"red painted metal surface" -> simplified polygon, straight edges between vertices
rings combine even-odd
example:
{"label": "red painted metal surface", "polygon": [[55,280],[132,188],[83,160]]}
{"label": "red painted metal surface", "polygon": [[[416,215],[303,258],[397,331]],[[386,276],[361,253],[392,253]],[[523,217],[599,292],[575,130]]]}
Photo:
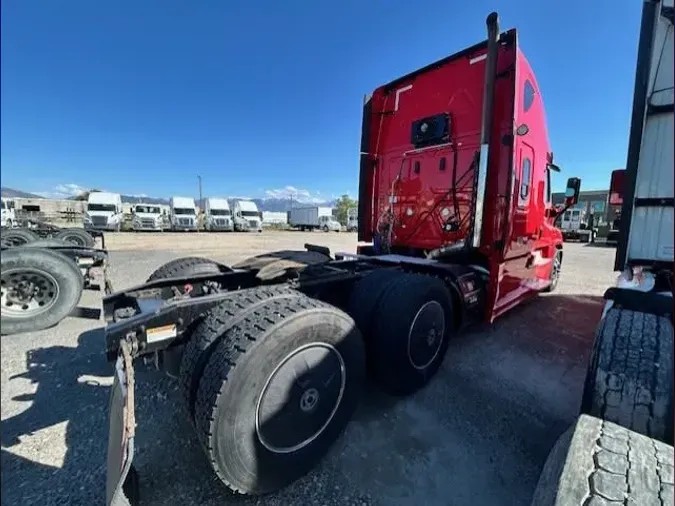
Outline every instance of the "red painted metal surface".
{"label": "red painted metal surface", "polygon": [[[360,197],[369,201],[362,216],[366,229],[364,240],[371,240],[382,220],[391,220],[391,246],[429,251],[461,241],[468,236],[473,212],[475,156],[479,149],[486,45],[481,44],[375,90],[370,101],[369,118],[364,122],[368,132],[366,146],[372,169],[361,182]],[[498,53],[491,141],[489,155],[480,252],[491,272],[486,319],[491,320],[543,288],[550,277],[552,260],[562,243],[562,235],[553,225],[554,218],[547,215],[547,209],[553,208],[550,197],[550,175],[547,165],[552,161],[543,103],[533,70],[518,47],[515,29],[502,34]],[[449,113],[451,126],[448,143],[417,149],[411,143],[411,124],[417,120],[441,113]],[[444,229],[448,216],[456,216],[459,227],[455,230]]]}

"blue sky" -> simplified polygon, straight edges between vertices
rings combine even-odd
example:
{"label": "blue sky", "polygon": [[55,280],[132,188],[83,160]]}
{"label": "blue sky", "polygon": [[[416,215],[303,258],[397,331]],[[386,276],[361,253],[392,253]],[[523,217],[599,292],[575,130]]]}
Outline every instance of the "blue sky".
{"label": "blue sky", "polygon": [[625,165],[641,2],[570,0],[563,2],[528,0],[476,2],[379,0],[227,2],[223,0],[177,1],[7,0],[2,2],[1,65],[1,165],[3,186],[54,195],[81,187],[147,195],[198,194],[197,173],[203,176],[205,195],[246,196],[285,195],[291,185],[307,200],[346,193],[356,196],[362,96],[382,83],[484,39],[486,14],[495,9],[499,11],[502,29],[519,28],[521,45],[537,75],[544,99],[553,151],[564,172],[556,178],[555,189],[561,189],[567,176],[582,176],[582,189],[607,188],[611,170]]}

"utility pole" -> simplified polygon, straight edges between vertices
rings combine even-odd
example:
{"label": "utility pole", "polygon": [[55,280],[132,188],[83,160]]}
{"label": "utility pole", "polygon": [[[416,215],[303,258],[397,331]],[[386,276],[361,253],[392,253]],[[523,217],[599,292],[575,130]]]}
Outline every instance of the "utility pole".
{"label": "utility pole", "polygon": [[201,211],[203,207],[202,192],[202,179],[201,175],[197,175],[199,184],[199,205],[200,211]]}

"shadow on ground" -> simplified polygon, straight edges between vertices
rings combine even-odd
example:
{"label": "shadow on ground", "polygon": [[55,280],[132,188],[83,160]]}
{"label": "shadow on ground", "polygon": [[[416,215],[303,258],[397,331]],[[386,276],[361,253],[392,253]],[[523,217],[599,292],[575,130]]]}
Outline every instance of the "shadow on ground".
{"label": "shadow on ground", "polygon": [[[107,406],[109,387],[98,383],[95,379],[111,376],[112,368],[101,352],[102,328],[80,334],[77,348],[58,346],[30,350],[26,358],[26,372],[11,378],[22,377],[30,380],[36,387],[35,393],[18,396],[12,400],[32,403],[28,409],[2,421],[2,504],[97,504],[104,499],[104,464],[107,441]],[[64,422],[68,423],[65,431],[66,455],[46,455],[50,450],[49,436],[39,432]],[[40,460],[63,461],[61,466],[55,467],[30,460],[26,447],[32,448],[30,453]],[[24,440],[30,442],[18,450]]]}
{"label": "shadow on ground", "polygon": [[[353,422],[327,458],[312,473],[274,496],[256,499],[232,495],[215,477],[180,406],[176,381],[140,366],[137,372],[137,453],[135,463],[140,475],[142,506],[257,504],[263,505],[350,504],[414,505],[423,502],[439,504],[451,497],[456,505],[528,504],[542,464],[555,440],[576,417],[586,362],[602,307],[602,298],[554,294],[540,297],[500,318],[493,326],[481,326],[455,338],[439,374],[429,386],[411,398],[400,400],[383,395],[370,385]],[[101,329],[81,334],[78,349],[57,347],[33,350],[29,355],[26,377],[38,385],[36,393],[18,400],[32,400],[29,409],[2,422],[2,504],[101,504],[105,487],[105,460],[108,428],[107,411],[109,387],[77,380],[83,375],[110,377],[113,370],[101,351]],[[66,421],[66,453],[62,467],[47,466],[15,454],[12,449],[27,435]]]}

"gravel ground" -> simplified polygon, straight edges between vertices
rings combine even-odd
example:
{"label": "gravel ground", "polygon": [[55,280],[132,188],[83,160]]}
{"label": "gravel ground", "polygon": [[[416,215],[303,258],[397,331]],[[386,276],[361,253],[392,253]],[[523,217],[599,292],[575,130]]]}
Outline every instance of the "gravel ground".
{"label": "gravel ground", "polygon": [[[141,477],[142,506],[236,505],[392,505],[445,504],[481,506],[528,504],[542,465],[557,437],[572,423],[578,410],[585,365],[605,288],[614,282],[612,268],[614,249],[566,243],[562,278],[556,293],[537,298],[498,320],[493,326],[483,326],[455,338],[439,373],[427,388],[412,398],[396,400],[370,389],[347,432],[317,470],[277,495],[258,499],[235,497],[214,477],[179,406],[175,381],[140,366],[137,375],[137,453],[135,461]],[[107,403],[113,367],[104,360],[101,325],[98,321],[70,318],[51,331],[1,337],[2,476],[2,505],[94,505],[103,503],[107,433]],[[297,248],[306,242],[326,244],[333,250],[354,251],[355,234],[266,233],[260,234],[146,234],[109,234],[113,283],[117,289],[142,282],[155,268],[174,257],[203,254],[231,264],[251,254],[274,249]],[[101,299],[97,293],[87,293],[81,305],[98,307]]]}

